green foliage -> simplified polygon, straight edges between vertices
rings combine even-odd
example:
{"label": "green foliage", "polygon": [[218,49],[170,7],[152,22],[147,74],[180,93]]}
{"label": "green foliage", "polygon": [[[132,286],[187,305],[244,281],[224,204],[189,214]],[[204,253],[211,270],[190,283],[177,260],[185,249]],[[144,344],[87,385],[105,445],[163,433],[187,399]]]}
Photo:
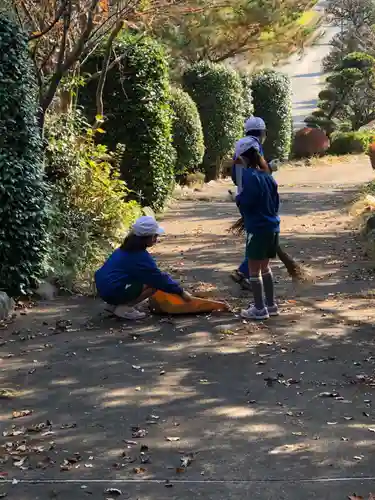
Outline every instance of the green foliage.
{"label": "green foliage", "polygon": [[86,123],[79,114],[70,115],[50,116],[47,122],[46,135],[48,139],[48,147],[46,153],[46,170],[52,194],[50,228],[50,245],[47,264],[51,274],[61,286],[71,290],[87,290],[87,286],[92,284],[94,272],[113,248],[121,242],[127,229],[142,210],[135,201],[126,202],[128,191],[124,182],[120,180],[116,162],[117,156],[108,152],[107,147],[94,143],[94,131]]}
{"label": "green foliage", "polygon": [[349,122],[353,131],[375,119],[375,58],[368,54],[358,52],[354,52],[343,58],[336,70],[326,79],[327,87],[319,95],[318,110],[312,115],[305,120],[308,125],[315,125],[323,129],[329,135],[334,131],[340,129],[343,122]]}
{"label": "green foliage", "polygon": [[46,215],[45,209],[46,189],[42,176],[42,146],[39,129],[36,124],[36,112],[37,114],[35,80],[28,54],[26,36],[20,31],[19,26],[3,16],[0,16],[0,185],[0,289],[7,291],[12,296],[28,293],[35,284],[42,271],[46,233],[45,229]]}
{"label": "green foliage", "polygon": [[331,145],[328,151],[329,154],[336,155],[354,154],[367,153],[370,145],[374,142],[375,138],[375,133],[365,132],[355,132],[336,132],[332,134],[331,139]]}
{"label": "green foliage", "polygon": [[240,75],[243,91],[243,112],[245,120],[254,114],[254,110],[252,92],[252,85],[251,76],[246,73],[240,73]]}
{"label": "green foliage", "polygon": [[211,180],[219,177],[222,160],[232,149],[235,142],[242,133],[243,121],[242,109],[243,99],[243,90],[239,75],[234,71],[224,66],[203,61],[193,65],[183,74],[183,85],[185,89],[191,96],[197,105],[202,121],[206,151],[204,156],[203,165],[207,180]]}
{"label": "green foliage", "polygon": [[[113,58],[122,56],[122,60],[109,69],[103,95],[105,119],[103,126],[106,132],[101,140],[113,150],[117,144],[124,144],[125,148],[121,164],[121,173],[127,184],[142,205],[149,205],[157,210],[162,209],[173,187],[174,178],[175,153],[172,143],[172,115],[170,105],[170,93],[168,63],[162,48],[157,42],[148,37],[126,33],[116,41]],[[80,100],[91,118],[95,115],[95,98],[97,83],[94,79],[80,93]],[[101,69],[103,55],[99,53],[92,57],[82,70],[92,74]]]}
{"label": "green foliage", "polygon": [[172,92],[171,106],[174,113],[173,130],[173,145],[176,151],[177,155],[175,174],[179,179],[182,176],[196,171],[202,162],[205,149],[202,126],[198,110],[196,105],[188,93],[181,89],[175,88]]}
{"label": "green foliage", "polygon": [[222,2],[210,2],[206,0],[197,0],[188,3],[193,7],[190,12],[178,17],[178,21],[173,17],[154,24],[155,35],[161,38],[179,67],[185,69],[187,65],[204,60],[219,63],[238,55],[251,56],[251,61],[261,61],[265,55],[279,56],[286,53],[295,43],[297,38],[306,36],[306,29],[297,22],[305,8],[311,5],[311,0],[286,1],[282,0],[226,0]]}
{"label": "green foliage", "polygon": [[288,159],[291,151],[292,133],[292,115],[291,92],[291,84],[289,78],[284,74],[271,70],[266,70],[258,73],[253,77],[252,84],[252,88],[254,108],[254,114],[263,118],[267,126],[267,138],[264,145],[265,155],[267,159],[278,159],[283,160]]}

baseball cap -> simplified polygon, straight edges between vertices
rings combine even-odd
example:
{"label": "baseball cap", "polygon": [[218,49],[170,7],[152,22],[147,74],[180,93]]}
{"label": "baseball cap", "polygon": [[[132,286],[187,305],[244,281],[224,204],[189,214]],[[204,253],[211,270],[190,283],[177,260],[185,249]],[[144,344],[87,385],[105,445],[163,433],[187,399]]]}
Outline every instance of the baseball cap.
{"label": "baseball cap", "polygon": [[241,139],[236,143],[235,148],[234,158],[236,159],[240,156],[244,154],[245,152],[246,151],[252,148],[256,149],[259,153],[260,152],[260,148],[259,141],[250,136],[248,136]]}
{"label": "baseball cap", "polygon": [[244,126],[245,133],[246,133],[252,130],[266,130],[266,125],[263,119],[262,118],[253,116],[249,118],[245,121]]}
{"label": "baseball cap", "polygon": [[159,226],[157,222],[153,217],[149,216],[142,216],[136,220],[132,227],[132,231],[135,235],[140,237],[147,236],[162,235],[165,233],[164,229]]}

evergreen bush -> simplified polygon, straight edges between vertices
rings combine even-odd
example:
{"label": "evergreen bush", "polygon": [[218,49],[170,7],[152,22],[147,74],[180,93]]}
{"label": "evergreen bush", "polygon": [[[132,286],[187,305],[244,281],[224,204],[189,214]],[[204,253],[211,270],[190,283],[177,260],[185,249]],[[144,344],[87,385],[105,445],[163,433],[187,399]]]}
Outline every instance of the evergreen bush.
{"label": "evergreen bush", "polygon": [[[112,61],[122,55],[121,61],[111,67],[107,76],[103,94],[105,120],[103,124],[104,133],[101,141],[113,151],[119,143],[125,146],[121,163],[121,173],[128,186],[133,192],[133,196],[144,205],[148,205],[157,210],[162,209],[173,188],[174,182],[175,151],[172,145],[172,123],[173,117],[170,106],[171,95],[169,81],[168,61],[161,45],[156,41],[146,36],[141,37],[137,34],[125,33],[116,42]],[[85,111],[91,119],[95,116],[95,100],[97,80],[90,81],[80,93],[80,103],[85,107]],[[102,68],[103,55],[100,50],[84,65],[83,72],[94,73]]]}
{"label": "evergreen bush", "polygon": [[285,75],[273,70],[267,70],[257,73],[252,80],[252,92],[254,107],[254,115],[264,118],[267,128],[267,138],[264,145],[265,157],[270,160],[275,159],[285,160],[289,158],[291,150],[292,134],[293,131],[291,87],[290,79]]}
{"label": "evergreen bush", "polygon": [[174,113],[173,130],[172,129],[173,143],[177,155],[175,173],[177,179],[180,180],[182,176],[189,174],[198,170],[202,162],[204,153],[204,140],[202,126],[198,110],[196,105],[187,92],[175,87],[172,91],[171,107]]}
{"label": "evergreen bush", "polygon": [[240,77],[236,72],[223,65],[202,61],[191,65],[183,74],[183,87],[191,96],[197,105],[202,123],[206,150],[203,161],[203,165],[207,180],[217,179],[220,174],[222,161],[226,155],[232,151],[235,141],[242,135],[244,118],[243,109],[243,89]]}
{"label": "evergreen bush", "polygon": [[0,14],[0,194],[0,288],[13,296],[29,293],[42,273],[45,251],[46,225],[46,186],[43,181],[42,156],[42,144],[40,132],[36,122],[37,104],[35,78],[28,52],[26,37],[15,22]]}

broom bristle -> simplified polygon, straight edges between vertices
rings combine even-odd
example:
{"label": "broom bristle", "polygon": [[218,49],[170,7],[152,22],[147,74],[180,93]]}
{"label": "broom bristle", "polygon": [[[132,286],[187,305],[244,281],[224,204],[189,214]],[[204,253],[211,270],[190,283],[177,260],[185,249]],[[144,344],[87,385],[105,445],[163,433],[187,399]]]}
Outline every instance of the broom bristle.
{"label": "broom bristle", "polygon": [[[288,273],[291,277],[293,281],[300,283],[311,283],[315,281],[315,280],[310,270],[305,267],[292,258],[289,254],[284,251],[279,245],[277,249],[277,255],[280,260],[284,265]],[[230,227],[228,231],[232,234],[239,236],[243,236],[245,233],[244,219],[241,217]]]}

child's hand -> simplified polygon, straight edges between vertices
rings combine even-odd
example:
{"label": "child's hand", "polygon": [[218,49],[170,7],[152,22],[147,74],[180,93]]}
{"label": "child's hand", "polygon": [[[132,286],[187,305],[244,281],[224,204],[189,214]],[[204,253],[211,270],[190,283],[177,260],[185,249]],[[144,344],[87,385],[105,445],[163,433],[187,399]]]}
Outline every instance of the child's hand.
{"label": "child's hand", "polygon": [[189,292],[185,291],[184,291],[181,296],[186,302],[190,302],[193,298],[191,294]]}

